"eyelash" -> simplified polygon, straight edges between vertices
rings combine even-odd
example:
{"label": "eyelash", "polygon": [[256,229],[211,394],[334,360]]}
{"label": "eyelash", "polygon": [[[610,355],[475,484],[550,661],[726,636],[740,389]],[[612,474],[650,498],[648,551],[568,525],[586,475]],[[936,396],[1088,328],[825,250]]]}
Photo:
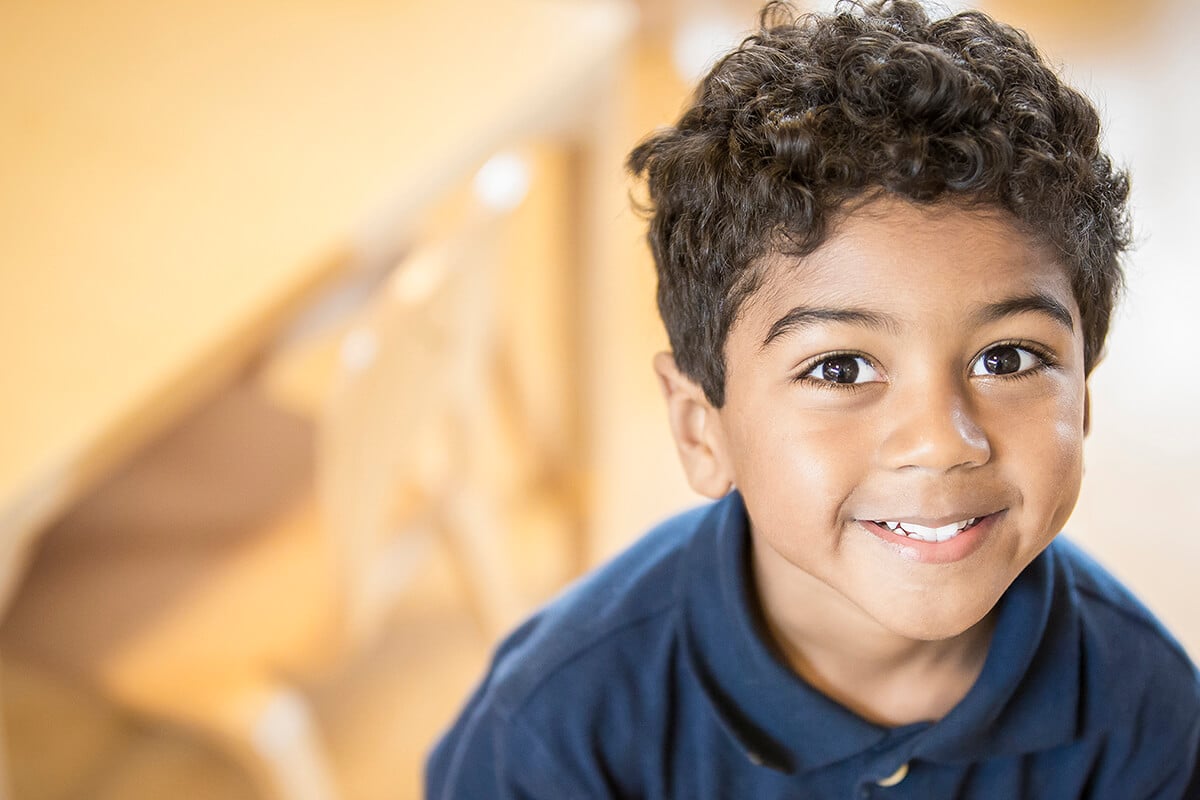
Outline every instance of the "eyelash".
{"label": "eyelash", "polygon": [[[840,392],[854,392],[863,390],[871,384],[861,383],[844,383],[808,378],[808,374],[825,361],[842,357],[862,358],[874,368],[879,369],[871,358],[861,352],[845,350],[829,352],[808,360],[801,366],[791,381],[795,384],[807,384],[815,388]],[[1036,357],[1039,363],[1029,369],[1016,373],[987,376],[994,379],[1017,380],[1033,377],[1047,369],[1057,367],[1059,363],[1045,346],[1027,340],[1015,339],[991,343],[972,357],[969,363],[973,364],[981,357],[990,350],[1003,347],[1012,347],[1025,350]]]}
{"label": "eyelash", "polygon": [[1001,375],[988,375],[991,379],[1019,380],[1033,377],[1048,369],[1058,367],[1059,363],[1049,349],[1037,343],[1026,340],[1017,339],[997,342],[989,345],[974,356],[971,360],[971,365],[990,350],[1002,347],[1011,347],[1024,350],[1032,354],[1038,359],[1039,363],[1027,370],[1021,372]]}
{"label": "eyelash", "polygon": [[864,389],[870,384],[850,383],[839,383],[806,377],[812,370],[826,361],[842,357],[862,358],[878,371],[878,367],[872,359],[863,353],[855,351],[836,351],[823,354],[808,360],[800,368],[791,382],[798,384],[808,384],[814,388],[839,392],[856,392]]}

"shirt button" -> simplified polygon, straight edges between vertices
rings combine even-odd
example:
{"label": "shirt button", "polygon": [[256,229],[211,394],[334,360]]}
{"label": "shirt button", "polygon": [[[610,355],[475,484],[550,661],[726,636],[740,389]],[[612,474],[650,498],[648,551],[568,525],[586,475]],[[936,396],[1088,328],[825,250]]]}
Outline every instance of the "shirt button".
{"label": "shirt button", "polygon": [[746,755],[750,763],[756,766],[764,766],[764,760],[760,754],[755,751],[747,751]]}
{"label": "shirt button", "polygon": [[877,785],[881,787],[889,787],[897,785],[907,776],[909,769],[908,763],[904,763],[899,766],[893,774],[877,782]]}

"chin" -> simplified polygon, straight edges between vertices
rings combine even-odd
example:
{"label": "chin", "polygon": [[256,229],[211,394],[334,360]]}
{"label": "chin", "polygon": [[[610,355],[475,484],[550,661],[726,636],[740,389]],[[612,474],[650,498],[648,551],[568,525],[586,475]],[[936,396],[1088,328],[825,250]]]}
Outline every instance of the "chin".
{"label": "chin", "polygon": [[966,609],[960,607],[949,613],[933,613],[926,609],[916,613],[902,607],[892,607],[886,610],[883,616],[875,615],[883,626],[897,635],[916,641],[942,641],[955,638],[967,632],[984,620],[995,606],[993,602]]}

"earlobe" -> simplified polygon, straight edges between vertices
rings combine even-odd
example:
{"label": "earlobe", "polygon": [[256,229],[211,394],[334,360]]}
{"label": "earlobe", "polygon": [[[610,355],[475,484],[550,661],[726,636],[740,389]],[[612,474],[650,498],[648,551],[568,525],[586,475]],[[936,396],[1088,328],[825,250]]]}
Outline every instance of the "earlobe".
{"label": "earlobe", "polygon": [[700,494],[714,499],[724,496],[733,486],[732,476],[726,464],[724,438],[717,411],[708,401],[701,387],[679,370],[671,353],[661,352],[654,357],[653,364],[665,399],[671,429],[682,464],[690,486]]}

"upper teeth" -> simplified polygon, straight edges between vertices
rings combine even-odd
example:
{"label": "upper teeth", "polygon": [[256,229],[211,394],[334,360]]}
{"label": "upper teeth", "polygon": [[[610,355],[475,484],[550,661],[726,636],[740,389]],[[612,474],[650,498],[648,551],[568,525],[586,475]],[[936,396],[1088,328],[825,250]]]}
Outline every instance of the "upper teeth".
{"label": "upper teeth", "polygon": [[978,518],[972,518],[935,528],[929,527],[906,521],[881,521],[880,523],[895,532],[927,542],[943,542],[955,537],[960,532],[976,522]]}

